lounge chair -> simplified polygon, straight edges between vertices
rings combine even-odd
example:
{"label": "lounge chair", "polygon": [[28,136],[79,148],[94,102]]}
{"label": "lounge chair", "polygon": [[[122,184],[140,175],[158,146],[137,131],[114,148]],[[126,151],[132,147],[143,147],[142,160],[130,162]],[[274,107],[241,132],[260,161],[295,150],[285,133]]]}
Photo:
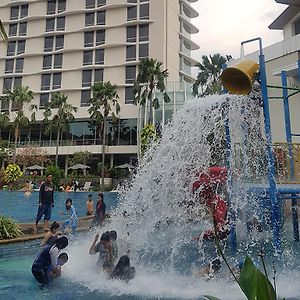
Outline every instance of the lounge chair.
{"label": "lounge chair", "polygon": [[84,186],[82,187],[82,191],[89,191],[91,186],[91,182],[85,182]]}

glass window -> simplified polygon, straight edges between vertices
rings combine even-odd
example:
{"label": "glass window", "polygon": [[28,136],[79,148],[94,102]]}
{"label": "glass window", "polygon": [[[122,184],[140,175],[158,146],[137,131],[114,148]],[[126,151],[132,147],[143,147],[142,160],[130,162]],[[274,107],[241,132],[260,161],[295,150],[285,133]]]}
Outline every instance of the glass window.
{"label": "glass window", "polygon": [[133,86],[129,86],[131,87],[125,87],[125,104],[133,104],[134,102],[134,97]]}
{"label": "glass window", "polygon": [[137,0],[127,0],[127,3],[137,3]]}
{"label": "glass window", "polygon": [[19,26],[19,36],[26,36],[27,30],[27,22],[22,22],[24,23],[20,23]]}
{"label": "glass window", "polygon": [[295,21],[294,26],[294,31],[295,35],[296,35],[300,34],[300,19],[299,19]]}
{"label": "glass window", "polygon": [[103,69],[97,69],[95,70],[94,83],[101,81],[103,81]]}
{"label": "glass window", "polygon": [[66,10],[66,0],[58,0],[58,13],[62,12]]}
{"label": "glass window", "polygon": [[59,35],[57,36],[56,37],[56,41],[55,50],[59,50],[64,48],[64,35]]}
{"label": "glass window", "polygon": [[5,73],[13,73],[14,63],[14,59],[7,59],[5,65]]}
{"label": "glass window", "polygon": [[88,106],[90,105],[91,91],[89,90],[83,90],[81,93],[81,106]]}
{"label": "glass window", "polygon": [[62,73],[55,73],[54,72],[53,77],[52,89],[57,89],[61,88],[61,83]]}
{"label": "glass window", "polygon": [[15,77],[14,80],[14,88],[22,86],[22,77]]}
{"label": "glass window", "polygon": [[28,16],[28,4],[24,5],[22,5],[21,8],[21,13],[20,18],[23,18]]}
{"label": "glass window", "polygon": [[65,29],[65,17],[58,17],[57,20],[57,27],[56,29],[60,31],[64,31]]}
{"label": "glass window", "polygon": [[54,37],[52,36],[48,37],[45,37],[44,44],[44,50],[45,52],[49,52],[53,51],[53,41]]}
{"label": "glass window", "polygon": [[95,0],[86,0],[86,6],[87,10],[89,8],[95,8]]}
{"label": "glass window", "polygon": [[11,7],[11,13],[10,18],[11,20],[15,20],[19,18],[19,6],[15,6]]}
{"label": "glass window", "polygon": [[17,73],[21,73],[23,72],[24,62],[24,58],[18,58],[17,60],[16,58],[16,63],[15,72]]}
{"label": "glass window", "polygon": [[12,77],[7,77],[9,78],[4,78],[3,91],[3,93],[7,93],[6,92],[11,90],[12,88]]}
{"label": "glass window", "polygon": [[18,43],[17,50],[17,54],[21,54],[25,52],[25,40],[19,40]]}
{"label": "glass window", "polygon": [[7,99],[2,99],[4,100],[1,100],[1,111],[4,112],[8,112],[9,110],[9,101],[5,100]]}
{"label": "glass window", "polygon": [[46,19],[46,32],[54,31],[55,27],[55,18],[50,18]]}
{"label": "glass window", "polygon": [[97,0],[97,7],[100,7],[106,5],[106,0]]}
{"label": "glass window", "polygon": [[105,16],[105,11],[98,11],[97,14],[97,25],[105,25],[105,18],[106,14]]}
{"label": "glass window", "polygon": [[136,66],[126,66],[126,83],[134,83],[134,82],[136,78]]}
{"label": "glass window", "polygon": [[94,12],[90,13],[86,13],[85,18],[85,26],[93,26],[94,24]]}
{"label": "glass window", "polygon": [[96,46],[101,45],[105,43],[105,30],[100,30],[96,31]]}
{"label": "glass window", "polygon": [[17,34],[17,24],[10,24],[9,27],[9,36],[16,36]]}
{"label": "glass window", "polygon": [[146,4],[141,4],[140,7],[140,19],[149,19],[149,3],[144,3]]}
{"label": "glass window", "polygon": [[128,7],[127,10],[127,18],[128,22],[130,20],[136,20],[137,18],[137,6],[131,6],[133,7]]}
{"label": "glass window", "polygon": [[63,54],[55,54],[54,57],[54,69],[57,69],[62,68],[63,58]]}
{"label": "glass window", "polygon": [[45,55],[43,58],[43,69],[51,69],[52,65],[52,55]]}
{"label": "glass window", "polygon": [[94,32],[92,31],[88,32],[85,32],[84,35],[84,47],[92,47],[94,44]]}
{"label": "glass window", "polygon": [[82,77],[82,87],[87,87],[91,86],[92,78],[92,70],[83,70]]}
{"label": "glass window", "polygon": [[130,129],[131,121],[127,119],[121,119],[120,122],[120,135],[119,144],[122,145],[129,145],[130,143]]}
{"label": "glass window", "polygon": [[7,51],[7,56],[13,56],[15,55],[16,41],[10,41],[12,42],[8,42]]}
{"label": "glass window", "polygon": [[136,45],[131,45],[133,46],[127,46],[126,49],[126,61],[135,61],[136,59]]}
{"label": "glass window", "polygon": [[139,59],[146,58],[149,56],[149,45],[148,43],[146,44],[140,44],[139,47]]}
{"label": "glass window", "polygon": [[139,39],[140,43],[142,41],[149,41],[149,24],[144,24],[139,26]]}
{"label": "glass window", "polygon": [[104,64],[104,49],[97,49],[95,52],[95,64]]}
{"label": "glass window", "polygon": [[56,0],[48,0],[47,11],[48,16],[50,14],[55,14],[56,12]]}
{"label": "glass window", "polygon": [[133,26],[127,26],[127,42],[136,42],[137,30],[137,26],[135,25]]}
{"label": "glass window", "polygon": [[45,94],[40,94],[40,102],[39,106],[41,107],[45,107],[46,105],[49,101],[49,93],[43,93]]}
{"label": "glass window", "polygon": [[90,51],[84,51],[83,60],[83,65],[92,65],[93,61],[93,50],[88,50]]}
{"label": "glass window", "polygon": [[51,74],[42,74],[41,90],[50,90],[50,84],[51,78]]}

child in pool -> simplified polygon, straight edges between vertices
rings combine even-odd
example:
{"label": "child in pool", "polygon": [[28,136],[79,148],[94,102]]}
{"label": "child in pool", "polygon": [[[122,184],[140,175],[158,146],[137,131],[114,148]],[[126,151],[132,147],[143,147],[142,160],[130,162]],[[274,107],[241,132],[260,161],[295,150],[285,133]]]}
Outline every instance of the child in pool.
{"label": "child in pool", "polygon": [[57,261],[57,265],[56,270],[53,270],[52,266],[50,265],[47,270],[47,274],[46,275],[48,279],[48,282],[52,281],[55,278],[61,276],[61,267],[68,261],[68,257],[67,253],[62,253],[58,256]]}
{"label": "child in pool", "polygon": [[67,212],[62,214],[67,214],[69,217],[64,223],[62,228],[64,233],[67,226],[71,226],[72,230],[72,234],[75,235],[76,235],[76,230],[78,221],[76,212],[74,207],[72,204],[72,199],[70,198],[69,197],[66,201],[66,208]]}

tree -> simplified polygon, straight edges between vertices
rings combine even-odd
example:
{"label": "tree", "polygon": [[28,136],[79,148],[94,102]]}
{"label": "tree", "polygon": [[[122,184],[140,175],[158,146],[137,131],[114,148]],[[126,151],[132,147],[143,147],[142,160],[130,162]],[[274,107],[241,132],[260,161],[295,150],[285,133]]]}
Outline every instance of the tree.
{"label": "tree", "polygon": [[106,134],[106,126],[107,118],[110,114],[113,120],[117,119],[116,118],[115,113],[118,114],[120,110],[120,106],[118,102],[119,96],[116,89],[116,85],[111,84],[109,80],[108,82],[96,82],[92,87],[92,97],[90,101],[91,107],[88,109],[91,119],[95,121],[95,123],[102,127],[102,164],[101,181],[101,185],[104,186],[104,179],[105,167],[104,169],[105,161],[105,156]]}
{"label": "tree", "polygon": [[[14,130],[14,142],[13,163],[17,162],[16,161],[16,157],[17,143],[20,133],[20,128],[29,126],[30,122],[35,120],[35,112],[33,112],[31,116],[31,121],[24,112],[24,104],[29,104],[33,100],[34,96],[33,92],[27,87],[22,86],[18,86],[13,89],[13,91],[6,91],[6,94],[0,98],[3,101],[11,102],[12,106],[15,111],[15,116],[12,121],[11,125]],[[29,110],[32,111],[37,109],[37,105],[30,105]],[[6,117],[3,116],[3,122],[7,122],[5,120]]]}
{"label": "tree", "polygon": [[0,37],[2,40],[2,41],[6,42],[8,37],[7,36],[5,29],[1,20],[0,21]]}
{"label": "tree", "polygon": [[[57,133],[56,147],[55,162],[55,166],[59,165],[58,164],[58,154],[59,144],[61,137],[61,135],[69,129],[69,123],[75,119],[74,113],[77,112],[77,107],[73,106],[67,102],[68,96],[62,93],[58,92],[52,93],[51,102],[46,103],[44,114],[44,121],[43,121],[46,126],[46,132],[49,133],[53,131]],[[53,110],[56,110],[56,113],[53,113]]]}
{"label": "tree", "polygon": [[[222,85],[220,80],[220,76],[222,71],[222,66],[228,61],[232,58],[230,54],[225,57],[220,54],[218,52],[217,54],[206,56],[208,55],[202,55],[202,62],[195,65],[199,68],[199,72],[197,78],[193,85],[193,93],[196,97],[197,94],[200,97],[207,96],[205,95],[221,94],[222,90]],[[198,91],[200,86],[200,92]]]}
{"label": "tree", "polygon": [[43,164],[49,162],[49,156],[48,152],[38,147],[27,147],[19,150],[17,155],[16,160],[19,165],[27,166],[34,165],[38,165]]}
{"label": "tree", "polygon": [[165,81],[168,76],[168,70],[162,70],[162,63],[152,58],[147,58],[141,60],[138,66],[138,74],[134,86],[135,104],[139,103],[141,105],[145,106],[146,110],[149,103],[149,108],[148,123],[153,124],[153,107],[158,110],[159,106],[159,101],[158,97],[153,98],[153,91],[158,90],[163,94],[163,98],[166,103],[170,102],[170,98],[165,90],[166,90]]}
{"label": "tree", "polygon": [[78,152],[75,152],[72,159],[70,159],[70,165],[72,166],[78,164],[82,164],[86,165],[87,164],[87,160],[91,157],[92,153],[88,151],[82,151]]}
{"label": "tree", "polygon": [[12,153],[11,149],[10,149],[7,141],[0,139],[0,164],[1,168],[4,167],[4,164],[8,157],[12,155]]}

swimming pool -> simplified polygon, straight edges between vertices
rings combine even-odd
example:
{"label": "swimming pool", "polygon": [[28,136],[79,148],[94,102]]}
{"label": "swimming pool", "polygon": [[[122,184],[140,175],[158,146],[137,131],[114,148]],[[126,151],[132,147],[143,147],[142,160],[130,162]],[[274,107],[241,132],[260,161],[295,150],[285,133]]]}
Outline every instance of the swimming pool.
{"label": "swimming pool", "polygon": [[[21,223],[29,223],[34,222],[37,213],[39,192],[33,192],[29,197],[25,196],[23,192],[18,192],[0,191],[0,215],[10,216],[16,220]],[[93,194],[94,205],[95,207],[97,200],[97,196],[98,192],[69,192],[71,193],[55,192],[54,197],[55,205],[52,211],[52,216],[51,220],[62,220],[66,217],[60,214],[61,211],[65,211],[65,200],[70,197],[73,201],[73,204],[76,210],[78,217],[86,216],[86,201],[89,194]],[[108,212],[117,206],[118,201],[117,197],[118,193],[114,192],[104,192],[104,200],[106,204],[106,208]]]}

